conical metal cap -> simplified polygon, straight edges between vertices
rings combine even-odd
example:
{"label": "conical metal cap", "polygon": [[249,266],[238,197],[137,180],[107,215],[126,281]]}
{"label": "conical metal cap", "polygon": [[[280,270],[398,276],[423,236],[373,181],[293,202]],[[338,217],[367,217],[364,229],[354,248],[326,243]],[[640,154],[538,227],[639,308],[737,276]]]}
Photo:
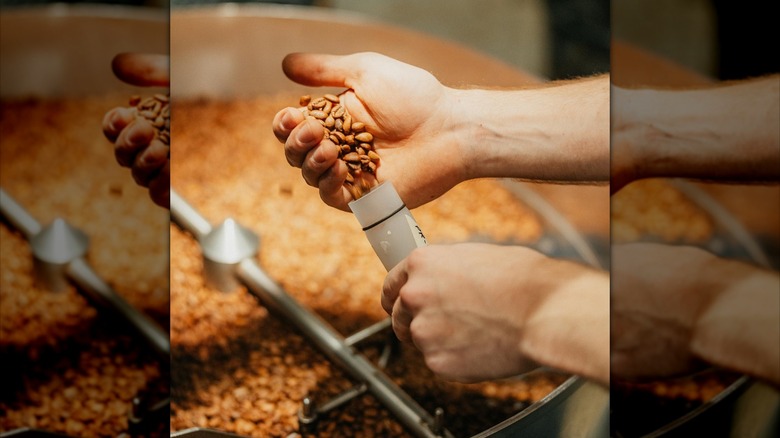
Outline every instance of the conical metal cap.
{"label": "conical metal cap", "polygon": [[259,237],[250,230],[240,225],[231,218],[227,218],[222,224],[215,228],[200,241],[204,257],[209,260],[214,262],[226,264],[234,264],[239,262],[245,258],[255,255],[259,246]]}
{"label": "conical metal cap", "polygon": [[78,257],[82,256],[86,253],[89,242],[87,235],[78,229],[70,225],[61,218],[57,218],[50,224],[33,237],[30,242],[33,254],[37,259],[47,263],[60,264],[65,264]]}

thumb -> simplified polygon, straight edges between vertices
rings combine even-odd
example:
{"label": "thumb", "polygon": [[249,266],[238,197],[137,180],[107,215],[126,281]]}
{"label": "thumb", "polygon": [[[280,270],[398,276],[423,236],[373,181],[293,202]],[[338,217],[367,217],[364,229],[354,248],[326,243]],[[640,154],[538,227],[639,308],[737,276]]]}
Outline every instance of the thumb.
{"label": "thumb", "polygon": [[112,63],[112,69],[115,75],[121,80],[129,84],[137,86],[151,86],[168,87],[170,74],[169,57],[168,55],[134,53],[120,53],[113,58]]}
{"label": "thumb", "polygon": [[287,77],[300,84],[310,86],[326,86],[354,88],[355,82],[370,69],[382,71],[382,66],[387,67],[393,60],[381,54],[367,52],[348,55],[339,55],[304,53],[293,53],[288,55],[283,59],[282,68]]}

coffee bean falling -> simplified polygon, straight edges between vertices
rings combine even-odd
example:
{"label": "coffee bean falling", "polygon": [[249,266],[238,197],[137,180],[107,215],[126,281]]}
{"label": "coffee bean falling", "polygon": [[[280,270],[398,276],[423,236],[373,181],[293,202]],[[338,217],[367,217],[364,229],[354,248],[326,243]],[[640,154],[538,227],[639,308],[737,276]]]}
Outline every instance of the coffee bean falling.
{"label": "coffee bean falling", "polygon": [[339,158],[346,162],[348,169],[345,186],[356,200],[377,184],[374,178],[369,179],[365,177],[365,173],[375,175],[380,159],[373,146],[373,135],[367,131],[364,123],[355,121],[340,101],[340,97],[332,94],[325,94],[324,96],[313,99],[310,95],[301,96],[299,103],[305,116],[315,118],[322,124],[324,139],[328,139],[339,148]]}

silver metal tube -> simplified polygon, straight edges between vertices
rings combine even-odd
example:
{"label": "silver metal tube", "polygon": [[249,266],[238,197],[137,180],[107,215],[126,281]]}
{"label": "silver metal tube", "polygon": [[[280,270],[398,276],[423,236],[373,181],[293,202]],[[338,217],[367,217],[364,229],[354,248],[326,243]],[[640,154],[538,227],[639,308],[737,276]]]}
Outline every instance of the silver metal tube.
{"label": "silver metal tube", "polygon": [[14,228],[21,232],[28,241],[34,236],[38,234],[41,230],[41,225],[3,189],[0,187],[0,212],[9,222]]}
{"label": "silver metal tube", "polygon": [[159,328],[157,324],[126,301],[95,273],[83,258],[79,257],[70,262],[66,269],[66,275],[80,287],[95,304],[117,312],[120,316],[132,325],[143,338],[147,340],[160,355],[166,358],[170,357],[170,343],[168,334]]}
{"label": "silver metal tube", "polygon": [[[115,311],[135,328],[152,346],[162,357],[170,357],[170,343],[168,334],[161,330],[152,320],[129,304],[92,270],[83,257],[78,257],[69,262],[65,268],[65,274],[96,304]],[[0,210],[13,226],[23,233],[29,241],[42,230],[41,226],[27,211],[4,191],[0,188]]]}
{"label": "silver metal tube", "polygon": [[391,327],[392,325],[392,320],[388,317],[369,326],[353,334],[346,338],[344,342],[348,345],[351,346],[358,344],[372,336],[378,333]]}
{"label": "silver metal tube", "polygon": [[178,225],[195,236],[198,241],[204,236],[211,232],[212,228],[211,224],[202,216],[174,190],[170,189],[170,211],[172,217]]}
{"label": "silver metal tube", "polygon": [[[301,305],[290,296],[259,267],[254,259],[247,258],[240,262],[237,271],[238,276],[263,303],[283,316],[296,326],[304,335],[315,343],[330,359],[344,368],[356,379],[366,384],[369,390],[410,431],[419,437],[433,438],[437,436],[428,427],[435,422],[432,416],[382,372],[346,344],[344,338],[317,315]],[[450,438],[451,434],[445,430],[443,436]]]}

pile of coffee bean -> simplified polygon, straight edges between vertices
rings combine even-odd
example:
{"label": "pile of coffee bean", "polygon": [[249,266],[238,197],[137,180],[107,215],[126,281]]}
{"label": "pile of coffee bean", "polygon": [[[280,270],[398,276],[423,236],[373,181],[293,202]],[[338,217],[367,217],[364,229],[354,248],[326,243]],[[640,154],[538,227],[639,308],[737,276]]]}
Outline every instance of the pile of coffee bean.
{"label": "pile of coffee bean", "polygon": [[166,145],[170,145],[170,118],[169,95],[155,94],[154,96],[143,98],[137,95],[131,96],[129,104],[136,109],[136,116],[144,118],[150,122],[157,131],[157,138]]}
{"label": "pile of coffee bean", "polygon": [[366,131],[365,123],[354,120],[340,101],[340,97],[332,94],[325,94],[324,96],[313,99],[310,95],[305,95],[300,98],[299,103],[305,116],[316,118],[324,127],[324,138],[329,140],[339,147],[339,158],[346,162],[349,172],[346,178],[345,185],[355,199],[359,198],[376,184],[376,180],[365,178],[364,173],[375,174],[381,157],[375,152],[373,144],[374,137],[371,133]]}
{"label": "pile of coffee bean", "polygon": [[[130,431],[129,415],[136,395],[151,403],[168,396],[168,361],[163,361],[121,321],[85,300],[73,285],[61,292],[52,292],[36,285],[33,278],[33,258],[28,241],[11,225],[4,222],[0,224],[0,362],[4,374],[0,402],[0,434],[18,428],[29,427],[77,437],[114,437]],[[148,196],[116,162],[112,149],[98,127],[106,111],[129,102],[126,91],[104,95],[63,99],[26,98],[0,100],[0,136],[3,150],[0,162],[0,185],[44,226],[59,215],[91,237],[87,261],[125,300],[167,328],[170,309],[168,294],[169,262],[167,229],[170,225],[170,214],[149,201]],[[167,429],[150,434],[169,437],[167,421],[148,425]]]}

